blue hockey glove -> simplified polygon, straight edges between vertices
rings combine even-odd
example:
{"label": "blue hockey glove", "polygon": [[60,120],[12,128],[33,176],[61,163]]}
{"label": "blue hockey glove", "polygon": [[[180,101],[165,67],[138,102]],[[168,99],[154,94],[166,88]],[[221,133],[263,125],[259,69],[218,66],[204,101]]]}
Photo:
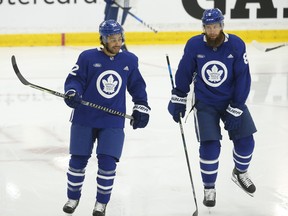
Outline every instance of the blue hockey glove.
{"label": "blue hockey glove", "polygon": [[149,113],[151,109],[150,108],[147,104],[143,105],[139,104],[135,104],[133,108],[133,114],[132,112],[133,120],[130,121],[130,125],[133,126],[133,129],[142,128],[146,127],[149,121]]}
{"label": "blue hockey glove", "polygon": [[169,113],[173,116],[174,121],[178,123],[180,119],[180,112],[182,117],[186,116],[185,115],[186,110],[187,94],[184,93],[176,89],[173,89],[172,92],[172,96],[170,101],[168,105],[168,109]]}
{"label": "blue hockey glove", "polygon": [[114,2],[114,0],[104,0],[106,3],[112,5]]}
{"label": "blue hockey glove", "polygon": [[241,117],[243,110],[239,108],[235,108],[233,107],[229,104],[226,110],[226,114],[224,124],[224,128],[229,131],[232,130],[238,129],[240,127],[242,118]]}
{"label": "blue hockey glove", "polygon": [[81,103],[81,96],[75,91],[77,90],[72,89],[68,90],[65,94],[66,98],[64,100],[67,105],[72,108],[74,108],[78,107]]}

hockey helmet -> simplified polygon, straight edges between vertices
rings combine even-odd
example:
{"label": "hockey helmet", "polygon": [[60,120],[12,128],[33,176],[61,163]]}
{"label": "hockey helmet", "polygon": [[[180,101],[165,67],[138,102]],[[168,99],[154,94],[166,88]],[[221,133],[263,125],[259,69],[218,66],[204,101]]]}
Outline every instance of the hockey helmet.
{"label": "hockey helmet", "polygon": [[99,31],[100,35],[106,44],[107,40],[107,37],[116,34],[121,34],[124,42],[124,31],[122,27],[117,21],[110,19],[111,20],[106,20],[102,22],[99,26]]}
{"label": "hockey helmet", "polygon": [[208,9],[203,12],[202,21],[203,26],[212,24],[219,23],[220,23],[222,27],[224,23],[224,17],[220,9],[216,8],[212,8],[214,9]]}

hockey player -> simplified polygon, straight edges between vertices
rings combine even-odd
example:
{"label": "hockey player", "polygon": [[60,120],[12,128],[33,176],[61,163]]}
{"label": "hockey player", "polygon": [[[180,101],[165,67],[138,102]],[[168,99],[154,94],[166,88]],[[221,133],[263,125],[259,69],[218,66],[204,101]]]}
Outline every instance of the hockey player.
{"label": "hockey player", "polygon": [[224,123],[224,128],[228,131],[230,140],[234,143],[233,156],[235,167],[232,172],[232,180],[236,183],[244,190],[251,195],[255,192],[256,188],[247,173],[248,168],[251,161],[254,148],[254,142],[253,135],[256,131],[253,120],[245,103],[250,91],[251,80],[245,44],[240,38],[232,34],[223,33],[224,22],[224,18],[221,11],[217,8],[204,11],[202,19],[203,29],[203,34],[195,36],[189,39],[185,47],[183,56],[179,63],[175,76],[175,82],[176,86],[172,91],[172,96],[168,106],[169,111],[175,121],[179,123],[180,113],[185,116],[187,94],[190,90],[190,85],[194,79],[194,96],[195,102],[194,113],[195,129],[198,140],[200,143],[199,153],[201,174],[204,187],[204,197],[203,204],[208,207],[215,207],[216,199],[216,195],[215,184],[218,172],[220,149],[221,148],[220,141],[222,138],[220,124],[221,119]]}
{"label": "hockey player", "polygon": [[146,84],[138,68],[138,58],[130,52],[122,52],[120,48],[124,40],[124,35],[122,26],[117,22],[113,20],[108,20],[101,23],[99,27],[100,39],[103,48],[99,49],[92,49],[84,51],[80,54],[76,63],[65,82],[65,86],[66,104],[73,109],[71,117],[70,152],[71,155],[67,175],[68,181],[67,190],[68,202],[63,206],[63,211],[70,214],[74,212],[79,202],[81,195],[81,191],[85,176],[85,169],[93,149],[94,143],[97,142],[95,146],[98,161],[97,184],[97,192],[95,206],[93,210],[93,216],[104,216],[107,204],[110,199],[113,183],[116,173],[116,165],[120,159],[124,141],[124,118],[120,116],[114,115],[100,110],[85,106],[80,103],[82,99],[99,105],[105,107],[125,113],[126,111],[126,89],[132,97],[134,104],[132,115],[134,119],[130,123],[134,129],[146,127],[149,120],[149,114],[150,108],[147,101]]}
{"label": "hockey player", "polygon": [[[128,13],[128,11],[132,8],[128,5],[130,4],[130,0],[104,0],[106,3],[104,14],[105,15],[104,20],[108,20],[112,19],[118,22],[123,26],[126,20]],[[123,6],[124,9],[120,9],[115,3],[115,2]],[[127,48],[125,44],[123,42],[122,49],[123,50],[127,50]]]}

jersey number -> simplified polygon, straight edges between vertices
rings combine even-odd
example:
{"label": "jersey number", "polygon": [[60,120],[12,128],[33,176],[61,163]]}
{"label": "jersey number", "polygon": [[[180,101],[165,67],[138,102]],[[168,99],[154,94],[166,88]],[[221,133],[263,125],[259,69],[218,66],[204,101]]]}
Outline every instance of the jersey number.
{"label": "jersey number", "polygon": [[246,51],[243,55],[243,59],[245,64],[248,64],[249,63],[248,60]]}

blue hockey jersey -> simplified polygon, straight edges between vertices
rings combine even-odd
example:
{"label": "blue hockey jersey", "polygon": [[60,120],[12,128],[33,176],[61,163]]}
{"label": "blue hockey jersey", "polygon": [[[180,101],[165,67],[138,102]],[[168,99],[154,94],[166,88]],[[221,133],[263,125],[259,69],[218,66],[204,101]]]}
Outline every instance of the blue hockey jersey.
{"label": "blue hockey jersey", "polygon": [[225,34],[225,41],[218,47],[214,49],[206,44],[206,37],[202,34],[193,37],[189,39],[184,49],[184,53],[179,63],[175,76],[175,80],[176,88],[184,93],[188,93],[193,79],[193,75],[195,74],[194,90],[195,98],[207,104],[216,105],[222,105],[230,103],[236,107],[240,107],[244,105],[250,91],[251,79],[247,57],[245,43],[240,38],[235,35],[229,34]]}
{"label": "blue hockey jersey", "polygon": [[[66,79],[64,88],[65,92],[70,89],[74,89],[81,95],[83,100],[124,113],[126,113],[126,89],[132,97],[132,101],[136,104],[147,104],[146,84],[138,68],[138,58],[133,54],[129,52],[119,52],[116,56],[112,57],[107,56],[101,49],[91,49],[82,52],[79,56],[75,66],[73,68]],[[101,110],[92,108],[81,104],[77,108],[72,111],[71,118],[71,122],[87,126],[97,128],[124,128],[125,119],[123,117],[110,114]]]}

